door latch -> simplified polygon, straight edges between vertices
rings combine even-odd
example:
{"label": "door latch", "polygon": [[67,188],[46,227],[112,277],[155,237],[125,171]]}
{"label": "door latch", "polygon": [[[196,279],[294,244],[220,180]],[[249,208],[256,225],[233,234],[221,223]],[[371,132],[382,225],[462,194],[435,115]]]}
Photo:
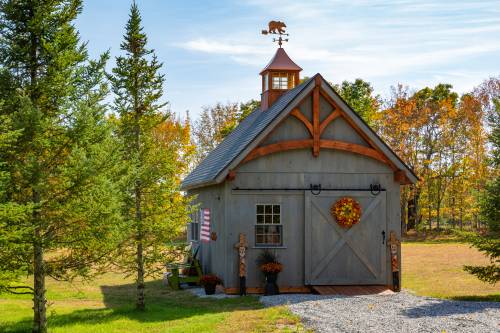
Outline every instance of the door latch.
{"label": "door latch", "polygon": [[381,232],[382,234],[382,244],[385,244],[385,240],[386,234],[385,230]]}

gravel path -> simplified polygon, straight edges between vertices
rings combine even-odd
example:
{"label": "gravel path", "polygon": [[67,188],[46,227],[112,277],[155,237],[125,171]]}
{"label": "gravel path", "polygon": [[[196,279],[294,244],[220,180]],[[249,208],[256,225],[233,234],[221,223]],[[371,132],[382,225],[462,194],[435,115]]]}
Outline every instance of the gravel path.
{"label": "gravel path", "polygon": [[500,332],[500,303],[490,302],[477,302],[455,301],[416,296],[404,291],[390,295],[342,296],[325,296],[305,294],[306,295],[293,294],[261,297],[261,302],[268,306],[285,304],[289,306],[292,312],[300,316],[307,328],[311,328],[318,332],[433,332],[437,333],[466,332]]}

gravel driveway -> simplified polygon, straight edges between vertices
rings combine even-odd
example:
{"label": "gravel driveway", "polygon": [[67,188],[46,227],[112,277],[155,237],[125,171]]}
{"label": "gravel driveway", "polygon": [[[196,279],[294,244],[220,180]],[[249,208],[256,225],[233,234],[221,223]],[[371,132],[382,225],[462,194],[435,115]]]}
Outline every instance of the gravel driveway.
{"label": "gravel driveway", "polygon": [[273,296],[261,296],[261,302],[268,306],[287,304],[293,312],[301,317],[306,327],[318,332],[433,332],[438,333],[445,332],[449,333],[454,332],[500,332],[500,303],[490,302],[477,302],[455,301],[416,296],[404,291],[390,295],[338,296],[305,295],[293,294]]}

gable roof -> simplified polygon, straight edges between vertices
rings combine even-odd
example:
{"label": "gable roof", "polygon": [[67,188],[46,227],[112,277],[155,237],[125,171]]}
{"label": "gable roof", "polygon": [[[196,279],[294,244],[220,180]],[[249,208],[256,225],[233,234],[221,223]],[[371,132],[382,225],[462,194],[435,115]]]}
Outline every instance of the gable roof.
{"label": "gable roof", "polygon": [[222,182],[230,170],[236,167],[251,150],[261,142],[264,137],[302,101],[314,88],[316,76],[321,77],[321,87],[354,122],[359,128],[367,134],[377,147],[400,169],[405,171],[407,177],[414,183],[418,178],[415,174],[362,119],[333,89],[330,85],[319,73],[310,78],[281,96],[270,108],[265,111],[257,109],[249,115],[184,179],[181,186],[184,190],[216,184]]}
{"label": "gable roof", "polygon": [[260,108],[255,110],[242,121],[214,150],[210,152],[206,158],[182,181],[182,188],[184,189],[203,186],[217,183],[215,179],[263,130],[285,109],[287,105],[297,97],[312,80],[311,78],[282,95],[272,106],[265,111],[262,112]]}

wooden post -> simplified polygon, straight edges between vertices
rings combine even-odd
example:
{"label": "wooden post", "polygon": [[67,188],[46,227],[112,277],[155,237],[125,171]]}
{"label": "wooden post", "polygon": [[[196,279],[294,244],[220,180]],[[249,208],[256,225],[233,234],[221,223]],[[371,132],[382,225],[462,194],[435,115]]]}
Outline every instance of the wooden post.
{"label": "wooden post", "polygon": [[390,248],[391,258],[391,267],[393,279],[393,290],[397,292],[400,291],[399,272],[399,268],[398,247],[400,246],[400,242],[396,237],[395,231],[391,231],[388,239],[387,244]]}
{"label": "wooden post", "polygon": [[239,255],[239,268],[240,288],[240,296],[246,295],[246,250],[248,246],[247,242],[246,241],[245,234],[241,233],[239,235],[239,242],[235,244],[234,248],[235,247],[238,251]]}
{"label": "wooden post", "polygon": [[317,76],[315,79],[315,86],[313,92],[313,100],[312,104],[313,112],[313,156],[318,158],[320,150],[320,124],[319,120],[320,114],[320,97],[321,77]]}

